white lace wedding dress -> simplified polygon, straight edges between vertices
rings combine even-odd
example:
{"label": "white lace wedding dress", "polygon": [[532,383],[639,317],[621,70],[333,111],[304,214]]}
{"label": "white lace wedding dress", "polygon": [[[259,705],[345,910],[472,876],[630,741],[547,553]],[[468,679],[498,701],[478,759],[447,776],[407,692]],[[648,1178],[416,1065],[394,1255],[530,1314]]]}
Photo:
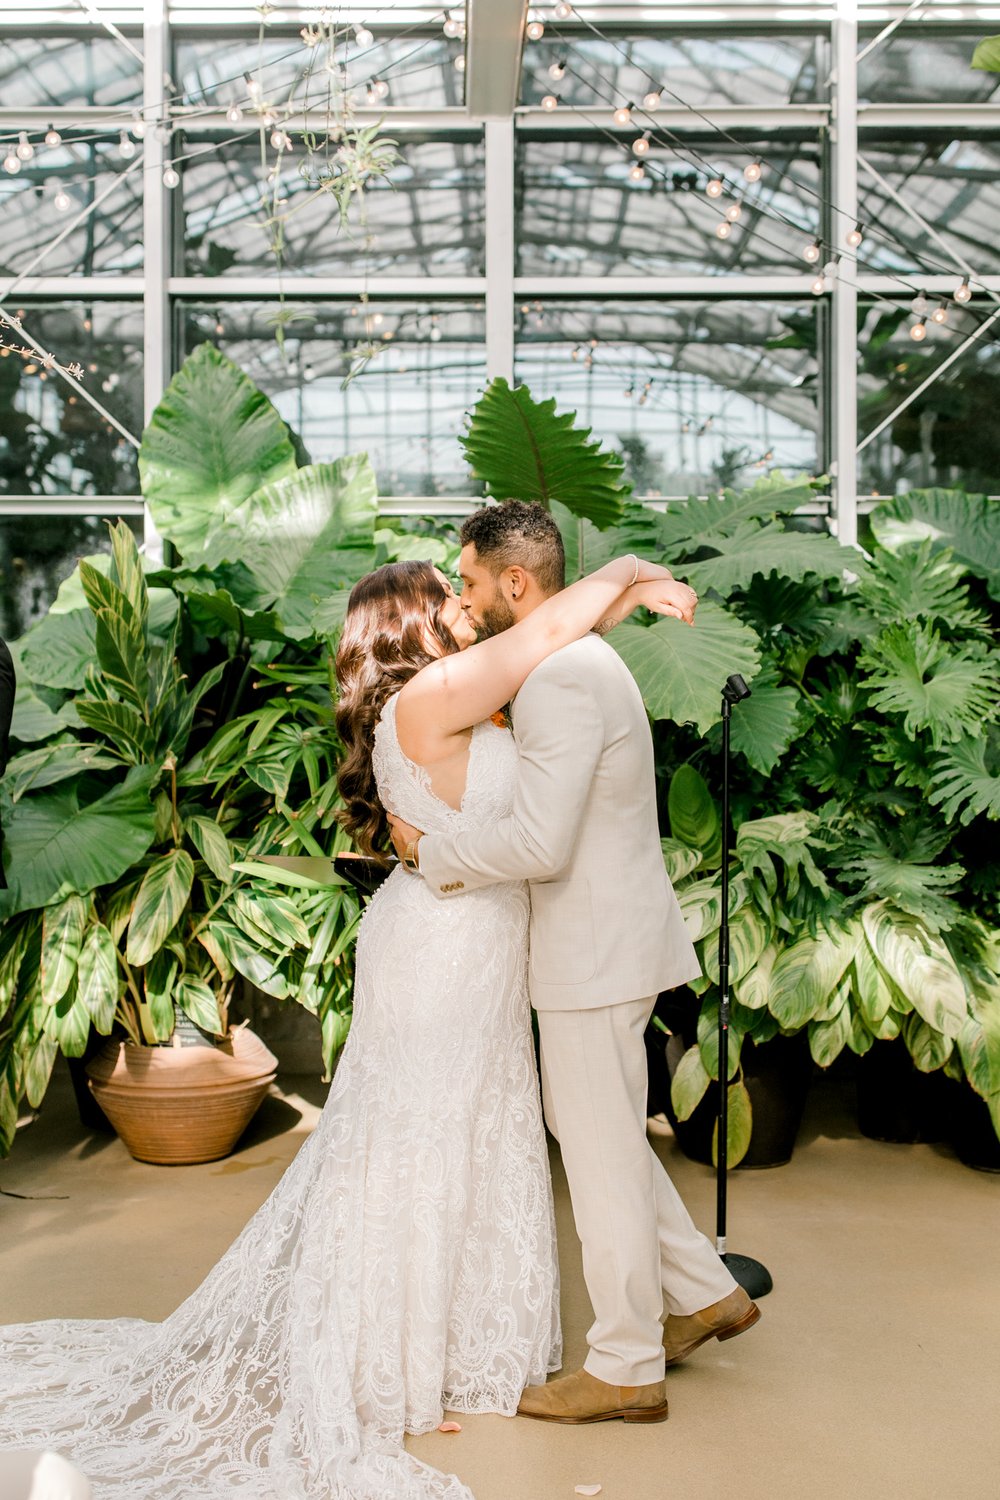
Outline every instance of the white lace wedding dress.
{"label": "white lace wedding dress", "polygon": [[[527,895],[520,885],[495,886],[443,903],[419,879],[398,868],[373,897],[360,928],[354,1022],[320,1121],[274,1191],[197,1291],[161,1325],[134,1320],[42,1322],[0,1329],[0,1447],[55,1447],[90,1477],[98,1500],[472,1500],[467,1487],[406,1455],[401,1436],[435,1428],[444,1410],[514,1414],[524,1384],[541,1382],[560,1361],[554,1222],[526,993]],[[399,749],[391,699],[376,733],[375,768],[383,804],[424,830],[487,826],[512,805],[517,753],[508,732],[488,722],[474,729],[462,811],[453,810],[433,795],[428,778]]]}

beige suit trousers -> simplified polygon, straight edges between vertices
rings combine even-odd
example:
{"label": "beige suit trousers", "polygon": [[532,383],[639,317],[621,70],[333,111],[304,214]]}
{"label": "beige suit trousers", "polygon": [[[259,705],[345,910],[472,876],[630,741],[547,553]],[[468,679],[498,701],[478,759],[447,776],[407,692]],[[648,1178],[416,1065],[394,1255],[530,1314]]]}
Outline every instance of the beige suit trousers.
{"label": "beige suit trousers", "polygon": [[656,997],[597,1008],[538,1011],[543,1101],[547,1124],[560,1143],[595,1321],[588,1333],[587,1371],[609,1384],[637,1386],[663,1378],[662,1323],[664,1312],[687,1315],[726,1297],[737,1285],[707,1238],[698,1231],[646,1136],[647,1069],[643,1035]]}

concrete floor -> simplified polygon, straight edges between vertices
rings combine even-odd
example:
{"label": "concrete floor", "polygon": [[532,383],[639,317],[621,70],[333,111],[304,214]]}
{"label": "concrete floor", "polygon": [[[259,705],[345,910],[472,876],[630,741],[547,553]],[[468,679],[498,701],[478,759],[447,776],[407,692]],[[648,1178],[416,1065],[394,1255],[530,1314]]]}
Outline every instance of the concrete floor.
{"label": "concrete floor", "polygon": [[[966,1169],[944,1147],[885,1145],[862,1139],[854,1127],[848,1095],[832,1080],[815,1087],[800,1142],[791,1165],[770,1171],[735,1173],[730,1189],[730,1247],[763,1260],[777,1284],[759,1325],[742,1339],[707,1346],[669,1375],[670,1421],[655,1427],[611,1423],[577,1429],[502,1418],[464,1418],[458,1435],[432,1434],[410,1442],[419,1457],[462,1476],[480,1500],[569,1500],[578,1484],[601,1484],[602,1500],[857,1500],[998,1500],[1000,1487],[1000,1178]],[[13,1155],[0,1169],[0,1322],[59,1316],[165,1316],[191,1291],[270,1190],[317,1116],[324,1089],[314,1081],[291,1077],[264,1105],[232,1158],[200,1167],[158,1168],[133,1162],[116,1138],[82,1133],[61,1063],[41,1117],[19,1133]],[[554,1165],[560,1227],[567,1371],[582,1363],[589,1311],[559,1159]],[[713,1174],[683,1158],[671,1138],[656,1143],[698,1223],[711,1232],[714,1213]]]}

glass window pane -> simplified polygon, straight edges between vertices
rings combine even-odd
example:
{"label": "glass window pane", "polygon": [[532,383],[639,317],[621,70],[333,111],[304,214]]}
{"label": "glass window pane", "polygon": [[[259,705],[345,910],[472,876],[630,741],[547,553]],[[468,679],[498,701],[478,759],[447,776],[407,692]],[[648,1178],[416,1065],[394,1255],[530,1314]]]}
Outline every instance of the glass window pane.
{"label": "glass window pane", "polygon": [[[118,141],[96,142],[76,131],[64,131],[62,144],[48,149],[39,135],[31,137],[36,151],[15,176],[0,172],[0,209],[4,226],[0,254],[1,275],[16,275],[101,193],[129,163],[120,156]],[[141,163],[106,199],[39,263],[37,275],[141,273],[143,265],[143,170]],[[141,144],[134,143],[137,161]]]}
{"label": "glass window pane", "polygon": [[[243,73],[260,77],[265,96],[286,102],[293,87],[298,103],[308,97],[310,110],[323,111],[332,85],[325,48],[308,48],[297,31],[280,33],[270,27],[261,45],[255,37],[178,37],[175,43],[176,76],[186,104],[228,106],[231,102],[247,100]],[[440,26],[408,26],[406,35],[384,31],[369,23],[375,35],[372,45],[359,49],[349,28],[341,26],[332,64],[334,75],[342,78],[345,70],[355,106],[364,107],[367,81],[379,77],[389,84],[386,105],[433,109],[464,104],[464,77],[454,68],[454,58],[463,53],[463,43],[444,39]]]}
{"label": "glass window pane", "polygon": [[[458,440],[465,412],[474,404],[485,383],[484,312],[482,303],[325,302],[321,305],[285,304],[284,313],[296,317],[284,326],[284,355],[274,337],[275,319],[283,313],[278,302],[237,302],[219,307],[188,303],[181,312],[184,353],[209,338],[267,392],[290,427],[301,436],[312,461],[330,461],[350,453],[368,452],[382,495],[470,494],[472,485]],[[345,388],[342,382],[353,367],[358,371]]]}
{"label": "glass window pane", "polygon": [[[309,181],[301,174],[304,154],[296,137],[294,151],[283,158],[282,265],[290,273],[341,274],[390,272],[413,275],[482,275],[485,261],[485,188],[482,137],[469,140],[406,140],[388,179],[373,179],[361,206],[355,198],[346,226],[341,227],[335,198],[314,186],[328,169],[324,155],[316,155],[310,163]],[[229,144],[182,167],[187,274],[276,274],[278,269],[263,221],[267,213],[262,202],[262,167],[256,134],[245,142]],[[184,149],[199,150],[193,140]]]}
{"label": "glass window pane", "polygon": [[[894,190],[980,273],[995,273],[1000,267],[1000,142],[973,139],[887,140],[862,137],[859,153]],[[958,274],[954,261],[860,164],[858,173],[860,217],[868,227],[862,253],[866,270],[917,273],[920,267]]]}
{"label": "glass window pane", "polygon": [[[57,594],[60,583],[71,574],[79,559],[97,553],[110,553],[109,524],[119,518],[112,516],[26,516],[0,516],[0,633],[6,640],[15,640],[44,615]],[[143,517],[131,515],[124,518],[141,545],[143,539]]]}
{"label": "glass window pane", "polygon": [[[7,34],[0,39],[0,98],[6,108],[44,109],[48,107],[91,105],[117,107],[142,104],[143,84],[141,63],[118,40],[90,30],[85,34],[58,35],[47,31],[25,36]],[[141,51],[141,38],[134,32],[137,48]]]}
{"label": "glass window pane", "polygon": [[817,398],[816,306],[721,299],[710,301],[549,302],[521,306],[515,373],[536,398],[555,396],[560,409],[577,411],[579,425],[592,427],[595,437],[625,453],[629,478],[639,494],[677,496],[716,490],[721,485],[742,484],[774,467],[789,473],[818,473],[821,468]]}
{"label": "glass window pane", "polygon": [[[861,493],[893,494],[924,487],[953,487],[1000,496],[1000,432],[995,415],[1000,408],[1000,350],[988,335],[969,349],[886,427],[859,455],[858,487]],[[991,303],[947,304],[947,322],[940,326],[928,318],[926,338],[914,342],[908,330],[918,321],[907,303],[896,308],[883,301],[862,306],[863,327],[859,340],[859,441],[869,436],[994,309]]]}
{"label": "glass window pane", "polygon": [[[959,32],[937,28],[921,35],[906,27],[898,30],[860,61],[858,68],[858,100],[888,103],[974,103],[993,98],[1000,87],[1000,75],[971,70],[970,63],[977,44],[988,34],[987,30]],[[878,33],[874,30],[861,30],[859,41],[861,49]]]}
{"label": "glass window pane", "polygon": [[[741,34],[729,27],[700,35],[689,33],[639,38],[598,38],[585,31],[548,26],[543,41],[525,47],[522,101],[537,105],[546,94],[555,93],[568,105],[605,107],[609,114],[616,105],[632,100],[638,103],[653,89],[663,89],[663,106],[752,105],[767,107],[826,99],[826,40],[818,34],[771,36]],[[566,61],[565,75],[553,81],[548,68]]]}
{"label": "glass window pane", "polygon": [[[107,421],[55,371],[47,371],[37,359],[4,347],[0,349],[0,493],[11,495],[53,494],[114,495],[139,493],[136,451]],[[135,436],[142,435],[143,314],[140,303],[110,302],[37,303],[27,300],[16,309],[25,330],[64,366],[78,362],[85,370],[79,382]],[[8,342],[17,336],[7,331]]]}
{"label": "glass window pane", "polygon": [[[802,246],[818,232],[819,148],[815,144],[771,141],[760,149],[768,164],[759,183],[748,185],[742,176],[749,155],[725,156],[716,145],[688,144],[681,151],[655,142],[643,162],[646,176],[636,183],[627,176],[636,159],[626,144],[525,134],[520,140],[517,244],[520,274],[627,275],[686,273],[719,275],[764,271],[803,270]],[[732,196],[714,200],[705,195],[706,184],[715,176],[740,185],[741,217],[724,240],[715,233]]]}

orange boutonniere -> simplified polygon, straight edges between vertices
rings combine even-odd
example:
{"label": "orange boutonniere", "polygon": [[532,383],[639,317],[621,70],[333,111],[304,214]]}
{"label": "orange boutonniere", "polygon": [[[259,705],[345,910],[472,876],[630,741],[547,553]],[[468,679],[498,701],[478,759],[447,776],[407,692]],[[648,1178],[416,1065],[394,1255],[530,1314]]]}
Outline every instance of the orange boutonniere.
{"label": "orange boutonniere", "polygon": [[505,710],[497,710],[497,711],[490,716],[490,721],[498,727],[506,729],[509,725]]}

